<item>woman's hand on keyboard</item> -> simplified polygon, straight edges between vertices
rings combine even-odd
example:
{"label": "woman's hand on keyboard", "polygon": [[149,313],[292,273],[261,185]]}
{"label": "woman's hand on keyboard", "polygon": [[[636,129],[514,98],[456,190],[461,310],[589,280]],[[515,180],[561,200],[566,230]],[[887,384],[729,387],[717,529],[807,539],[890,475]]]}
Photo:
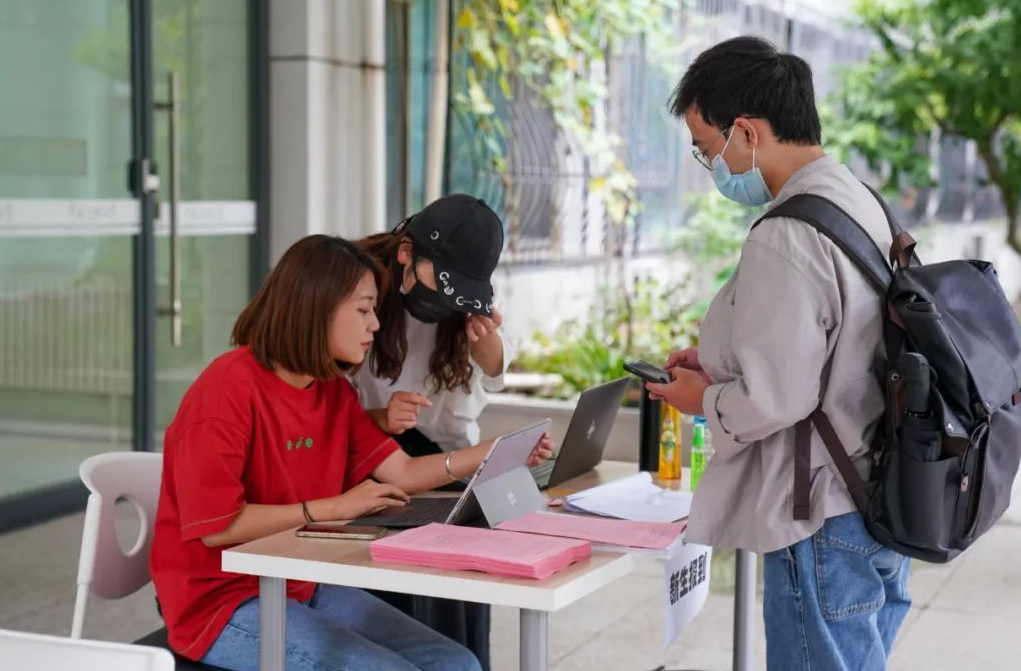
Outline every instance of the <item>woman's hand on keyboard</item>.
{"label": "woman's hand on keyboard", "polygon": [[529,457],[527,464],[530,467],[535,467],[552,457],[555,446],[548,433],[544,433],[540,440],[535,447]]}
{"label": "woman's hand on keyboard", "polygon": [[[378,512],[391,507],[404,507],[410,500],[410,496],[399,488],[391,484],[381,483],[369,479],[338,496],[310,502],[310,507],[316,520],[350,520],[361,516]],[[321,518],[315,513],[316,509],[324,510],[327,514]]]}

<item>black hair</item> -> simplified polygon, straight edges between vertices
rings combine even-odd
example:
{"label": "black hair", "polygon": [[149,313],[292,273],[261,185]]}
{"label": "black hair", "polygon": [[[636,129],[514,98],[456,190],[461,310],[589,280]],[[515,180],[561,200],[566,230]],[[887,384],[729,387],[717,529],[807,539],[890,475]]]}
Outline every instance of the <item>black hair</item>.
{"label": "black hair", "polygon": [[701,53],[689,67],[674,90],[668,102],[668,108],[675,117],[682,117],[693,107],[706,122],[722,130],[728,128],[738,116],[765,118],[769,122],[779,142],[803,145],[817,145],[821,143],[821,128],[815,101],[811,68],[804,60],[792,54],[779,52],[772,43],[754,36],[740,36],[720,43]]}

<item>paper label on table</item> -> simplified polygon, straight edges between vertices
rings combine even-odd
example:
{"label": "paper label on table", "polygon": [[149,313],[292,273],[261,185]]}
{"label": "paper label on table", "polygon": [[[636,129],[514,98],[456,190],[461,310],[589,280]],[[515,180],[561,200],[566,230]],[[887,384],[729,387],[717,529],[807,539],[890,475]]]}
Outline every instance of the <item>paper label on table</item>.
{"label": "paper label on table", "polygon": [[694,544],[685,544],[681,550],[664,562],[664,605],[665,611],[664,648],[668,647],[676,638],[693,620],[704,607],[709,590],[711,555],[712,551],[711,547]]}

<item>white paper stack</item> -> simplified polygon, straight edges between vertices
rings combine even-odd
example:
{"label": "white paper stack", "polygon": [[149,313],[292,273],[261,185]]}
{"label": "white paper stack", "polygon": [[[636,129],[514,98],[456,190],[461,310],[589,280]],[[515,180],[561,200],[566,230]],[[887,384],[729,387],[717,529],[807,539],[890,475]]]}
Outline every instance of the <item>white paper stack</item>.
{"label": "white paper stack", "polygon": [[652,522],[671,522],[686,518],[689,514],[692,496],[690,492],[684,492],[668,490],[653,484],[651,476],[648,472],[642,472],[629,477],[568,495],[565,499],[565,510],[582,512],[628,520]]}

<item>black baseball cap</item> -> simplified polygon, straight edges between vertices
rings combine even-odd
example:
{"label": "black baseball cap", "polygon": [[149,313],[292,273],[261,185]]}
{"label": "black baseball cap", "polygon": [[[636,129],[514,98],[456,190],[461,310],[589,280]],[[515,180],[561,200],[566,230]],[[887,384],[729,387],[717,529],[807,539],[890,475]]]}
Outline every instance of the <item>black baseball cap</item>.
{"label": "black baseball cap", "polygon": [[404,220],[392,230],[395,235],[406,231],[416,244],[416,254],[431,260],[433,264],[438,294],[455,311],[491,316],[494,307],[491,277],[497,266],[504,242],[503,224],[496,213],[482,200],[466,194],[452,194],[437,199],[422,210]]}

